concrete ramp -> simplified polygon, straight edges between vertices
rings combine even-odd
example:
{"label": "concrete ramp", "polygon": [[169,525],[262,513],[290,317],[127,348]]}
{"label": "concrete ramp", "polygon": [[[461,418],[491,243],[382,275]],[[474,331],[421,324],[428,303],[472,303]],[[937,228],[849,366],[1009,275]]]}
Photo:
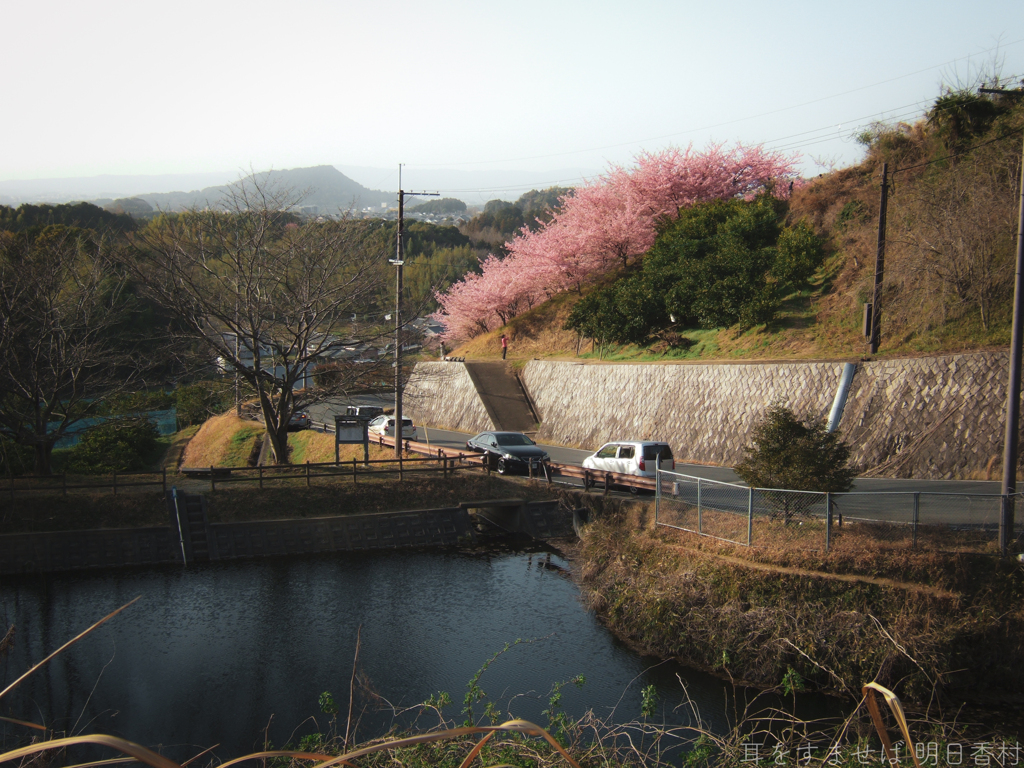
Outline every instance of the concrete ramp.
{"label": "concrete ramp", "polygon": [[523,387],[511,368],[503,361],[481,362],[467,362],[464,365],[496,430],[534,433],[538,428],[539,417],[534,413]]}

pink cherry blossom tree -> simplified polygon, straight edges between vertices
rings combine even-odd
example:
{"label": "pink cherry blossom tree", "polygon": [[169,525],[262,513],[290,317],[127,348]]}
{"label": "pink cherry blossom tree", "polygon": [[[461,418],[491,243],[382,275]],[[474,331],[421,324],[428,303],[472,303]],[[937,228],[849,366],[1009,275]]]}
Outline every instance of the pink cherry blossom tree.
{"label": "pink cherry blossom tree", "polygon": [[676,218],[680,209],[711,200],[750,197],[767,189],[780,198],[787,198],[794,180],[797,158],[755,146],[738,145],[730,150],[722,144],[713,144],[701,151],[674,148],[639,155],[631,168],[612,167],[607,174],[576,189],[573,195],[562,199],[560,211],[535,231],[525,228],[506,244],[507,257],[490,256],[481,263],[481,274],[472,273],[437,296],[441,309],[434,316],[446,325],[446,340],[466,339],[510,321],[513,317],[556,293],[571,290],[582,293],[584,287],[621,263],[622,267],[652,247],[660,220]]}

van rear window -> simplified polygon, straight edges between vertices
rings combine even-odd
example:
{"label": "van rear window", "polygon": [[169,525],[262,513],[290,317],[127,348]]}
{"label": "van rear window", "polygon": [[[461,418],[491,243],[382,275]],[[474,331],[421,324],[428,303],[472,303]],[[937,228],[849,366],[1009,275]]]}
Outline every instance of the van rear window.
{"label": "van rear window", "polygon": [[671,450],[668,445],[648,445],[644,447],[644,459],[647,461],[653,461],[660,455],[662,461],[668,461],[674,458]]}

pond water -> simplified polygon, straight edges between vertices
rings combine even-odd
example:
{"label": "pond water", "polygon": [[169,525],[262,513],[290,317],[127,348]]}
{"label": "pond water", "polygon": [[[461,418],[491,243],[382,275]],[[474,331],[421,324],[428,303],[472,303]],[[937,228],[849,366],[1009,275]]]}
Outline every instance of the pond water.
{"label": "pond water", "polygon": [[[570,567],[563,559],[534,550],[486,554],[447,552],[393,551],[213,564],[189,568],[136,569],[5,579],[0,586],[0,624],[16,624],[16,646],[0,663],[0,688],[99,618],[139,595],[142,599],[57,658],[0,701],[0,715],[33,721],[65,733],[111,733],[154,748],[179,761],[217,743],[216,756],[228,759],[263,747],[264,737],[277,746],[330,725],[317,703],[322,691],[332,692],[343,731],[357,641],[360,688],[354,707],[360,739],[379,735],[392,725],[408,725],[416,713],[394,714],[445,690],[454,702],[444,713],[458,721],[467,684],[488,659],[518,638],[529,640],[501,653],[482,675],[478,684],[503,713],[546,725],[545,708],[553,684],[584,674],[584,687],[565,686],[562,703],[570,716],[588,711],[623,722],[640,717],[641,688],[653,684],[659,693],[659,718],[687,724],[682,680],[708,726],[725,730],[731,690],[723,681],[674,664],[639,656],[617,641],[580,603],[578,589],[563,571],[545,566]],[[839,706],[821,697],[800,702],[805,715],[835,714]],[[25,728],[0,722],[6,746],[26,738]],[[423,716],[418,725],[429,728],[437,719]]]}

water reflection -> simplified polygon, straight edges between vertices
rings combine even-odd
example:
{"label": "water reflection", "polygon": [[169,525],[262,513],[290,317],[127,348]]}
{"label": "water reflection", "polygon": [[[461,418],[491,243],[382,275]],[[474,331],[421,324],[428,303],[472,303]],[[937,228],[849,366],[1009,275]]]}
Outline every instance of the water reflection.
{"label": "water reflection", "polygon": [[[180,760],[216,743],[223,759],[262,747],[265,738],[277,746],[328,725],[316,702],[323,691],[331,691],[345,718],[358,629],[362,634],[357,666],[366,688],[379,694],[379,700],[364,691],[357,697],[359,738],[377,735],[395,723],[394,711],[415,705],[442,690],[450,693],[454,703],[445,713],[458,720],[467,683],[488,658],[519,638],[530,640],[503,652],[480,679],[480,687],[509,714],[542,724],[552,684],[582,674],[587,681],[583,689],[564,687],[562,703],[571,716],[588,710],[623,721],[638,717],[642,686],[654,684],[669,720],[686,723],[686,712],[671,710],[683,700],[680,676],[708,725],[724,730],[730,688],[717,679],[637,655],[621,644],[580,605],[575,585],[559,570],[569,567],[563,559],[534,551],[491,555],[399,551],[367,555],[339,554],[179,568],[126,570],[6,580],[0,588],[0,618],[17,624],[17,642],[0,670],[7,682],[100,617],[141,594],[140,601],[48,665],[0,702],[0,714],[44,723],[56,731],[112,733],[161,750]],[[7,744],[24,737],[23,729],[0,723]]]}

